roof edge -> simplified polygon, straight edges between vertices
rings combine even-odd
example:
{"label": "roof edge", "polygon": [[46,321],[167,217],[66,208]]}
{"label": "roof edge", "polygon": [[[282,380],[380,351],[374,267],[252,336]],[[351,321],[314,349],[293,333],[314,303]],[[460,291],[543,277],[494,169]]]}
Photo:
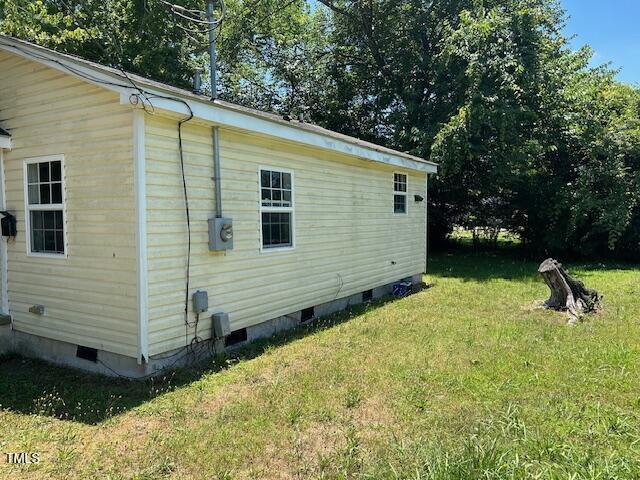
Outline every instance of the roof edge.
{"label": "roof edge", "polygon": [[[188,114],[186,103],[193,112],[194,116],[220,125],[252,131],[274,137],[394,166],[430,173],[436,173],[438,165],[433,162],[402,152],[342,134],[308,123],[286,120],[276,115],[218,100],[212,101],[207,97],[133,74],[125,74],[115,69],[77,57],[62,53],[28,42],[0,34],[0,49],[32,60],[72,75],[120,94],[121,104],[130,104],[133,97],[143,100],[145,94],[154,107],[176,113]],[[144,92],[139,91],[139,87],[144,87]]]}

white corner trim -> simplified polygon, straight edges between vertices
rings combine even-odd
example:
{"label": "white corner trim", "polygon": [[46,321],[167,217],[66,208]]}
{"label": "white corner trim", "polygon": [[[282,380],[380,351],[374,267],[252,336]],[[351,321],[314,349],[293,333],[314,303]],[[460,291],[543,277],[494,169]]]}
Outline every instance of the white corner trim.
{"label": "white corner trim", "polygon": [[10,150],[12,147],[11,137],[3,136],[5,135],[0,135],[0,149],[6,149]]}
{"label": "white corner trim", "polygon": [[[1,306],[3,314],[9,314],[8,283],[8,263],[7,252],[8,254],[7,238],[3,237],[0,240],[0,273],[1,277],[0,282],[0,286],[2,298]],[[6,210],[6,188],[5,182],[4,153],[2,148],[0,148],[0,210]]]}
{"label": "white corner trim", "polygon": [[149,321],[148,314],[148,271],[147,248],[146,180],[145,143],[145,112],[141,109],[133,109],[133,145],[134,179],[136,222],[137,280],[138,327],[137,331],[138,341],[138,349],[137,360],[139,364],[148,361],[148,325]]}

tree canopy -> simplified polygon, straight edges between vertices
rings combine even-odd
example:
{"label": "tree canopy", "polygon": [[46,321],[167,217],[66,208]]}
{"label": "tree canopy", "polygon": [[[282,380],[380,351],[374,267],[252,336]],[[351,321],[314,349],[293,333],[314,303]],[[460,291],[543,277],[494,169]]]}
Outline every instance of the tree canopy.
{"label": "tree canopy", "polygon": [[[309,120],[338,131],[401,149],[440,163],[440,171],[430,189],[430,240],[443,239],[454,225],[505,229],[519,235],[532,252],[640,257],[640,88],[618,82],[609,66],[591,67],[592,53],[588,47],[574,52],[562,32],[566,15],[555,0],[316,0],[228,0],[223,23],[217,34],[219,52],[220,92],[223,98],[265,110],[291,114],[304,113]],[[179,86],[188,86],[195,68],[206,65],[207,37],[172,14],[164,0],[0,0],[0,31]],[[203,0],[173,0],[187,8],[204,8]]]}

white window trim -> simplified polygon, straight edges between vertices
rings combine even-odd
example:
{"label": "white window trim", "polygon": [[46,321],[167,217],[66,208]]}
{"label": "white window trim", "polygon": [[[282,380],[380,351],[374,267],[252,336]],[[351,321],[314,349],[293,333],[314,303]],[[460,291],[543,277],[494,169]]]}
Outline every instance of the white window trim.
{"label": "white window trim", "polygon": [[[68,258],[68,242],[67,238],[68,228],[66,218],[66,203],[65,168],[64,155],[59,154],[37,157],[26,158],[23,163],[23,175],[25,223],[26,251],[27,256],[58,259],[64,259]],[[36,205],[30,206],[28,199],[28,165],[35,163],[51,162],[60,160],[61,164],[62,205],[62,210],[64,230],[63,234],[64,242],[64,253],[53,253],[31,252],[30,210],[60,210],[60,204],[50,205],[52,204]]]}
{"label": "white window trim", "polygon": [[[295,179],[293,170],[280,167],[262,165],[258,167],[258,194],[259,216],[259,229],[260,253],[285,252],[294,250],[296,246],[295,220],[296,222],[295,207],[296,203],[295,198]],[[290,174],[291,178],[291,197],[292,207],[270,207],[262,205],[262,195],[261,174],[263,170],[280,172]],[[291,212],[291,246],[279,247],[265,248],[263,243],[262,212]]]}
{"label": "white window trim", "polygon": [[[392,180],[393,196],[393,200],[394,200],[396,195],[405,195],[405,212],[401,213],[395,212],[395,201],[392,202],[392,214],[395,216],[407,216],[409,213],[409,175],[404,172],[394,171]],[[395,175],[397,174],[404,175],[406,180],[406,192],[400,192],[395,190]]]}

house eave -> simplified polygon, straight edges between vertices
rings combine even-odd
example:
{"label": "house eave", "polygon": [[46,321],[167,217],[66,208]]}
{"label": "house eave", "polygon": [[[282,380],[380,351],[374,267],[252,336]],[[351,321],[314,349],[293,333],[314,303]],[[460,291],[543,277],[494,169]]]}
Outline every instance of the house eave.
{"label": "house eave", "polygon": [[[120,104],[130,105],[132,97],[142,98],[151,103],[153,108],[180,114],[188,114],[187,104],[191,109],[195,117],[223,126],[237,128],[336,152],[387,165],[429,173],[437,173],[437,164],[411,155],[342,135],[300,122],[288,122],[275,116],[251,111],[238,106],[211,102],[205,97],[134,75],[126,77],[114,69],[78,58],[56,52],[27,42],[0,35],[0,48],[11,53],[40,63],[57,70],[73,75],[93,84],[120,94]],[[144,95],[141,95],[140,87],[144,89]]]}
{"label": "house eave", "polygon": [[[217,104],[186,98],[176,101],[165,97],[166,94],[150,89],[151,94],[157,93],[162,94],[163,98],[155,98],[151,100],[154,109],[178,114],[189,115],[189,108],[194,117],[217,125],[244,130],[309,146],[323,149],[395,167],[402,168],[428,173],[437,173],[437,165],[410,156],[399,152],[393,153],[383,148],[378,149],[359,145],[357,141],[353,142],[315,132],[294,124],[288,125],[282,122],[264,118],[245,112],[241,112]],[[131,104],[131,95],[138,93],[133,91],[121,93],[121,104]],[[182,101],[189,105],[188,110]]]}

